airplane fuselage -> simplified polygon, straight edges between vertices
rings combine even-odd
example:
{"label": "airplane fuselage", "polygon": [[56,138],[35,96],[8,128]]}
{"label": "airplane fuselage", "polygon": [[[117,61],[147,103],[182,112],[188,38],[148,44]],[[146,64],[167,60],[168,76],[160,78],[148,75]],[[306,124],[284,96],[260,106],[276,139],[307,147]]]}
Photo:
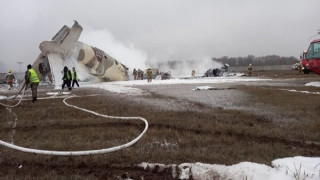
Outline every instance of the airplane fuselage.
{"label": "airplane fuselage", "polygon": [[128,79],[128,68],[118,61],[110,56],[106,53],[99,49],[95,47],[90,46],[80,42],[78,42],[78,47],[80,47],[79,52],[77,58],[78,62],[90,68],[91,74],[104,80],[109,81],[127,81]]}

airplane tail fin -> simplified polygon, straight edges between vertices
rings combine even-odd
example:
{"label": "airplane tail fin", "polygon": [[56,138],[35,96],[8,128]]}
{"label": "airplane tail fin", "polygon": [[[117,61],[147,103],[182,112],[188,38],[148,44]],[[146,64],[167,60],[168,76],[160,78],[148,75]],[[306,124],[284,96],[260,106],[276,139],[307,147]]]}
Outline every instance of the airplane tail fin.
{"label": "airplane tail fin", "polygon": [[60,54],[64,57],[66,57],[70,56],[73,50],[76,46],[78,40],[81,34],[83,28],[80,26],[76,20],[75,22],[71,28],[67,27],[68,26],[63,26],[59,31],[52,39],[52,41],[43,41],[40,45],[39,47],[43,54],[48,55],[46,54],[52,53],[56,53]]}
{"label": "airplane tail fin", "polygon": [[60,47],[69,51],[69,52],[73,50],[75,47],[76,43],[78,40],[80,36],[83,29],[78,23],[79,22],[75,21],[72,27],[71,27],[66,35],[63,34],[65,33],[63,30],[62,34],[62,38],[63,38],[60,42]]}

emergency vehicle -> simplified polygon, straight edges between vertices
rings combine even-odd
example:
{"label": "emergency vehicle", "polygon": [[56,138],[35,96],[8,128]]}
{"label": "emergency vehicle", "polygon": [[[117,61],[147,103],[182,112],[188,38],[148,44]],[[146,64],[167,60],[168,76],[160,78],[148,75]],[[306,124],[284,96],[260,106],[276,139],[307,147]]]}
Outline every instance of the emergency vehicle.
{"label": "emergency vehicle", "polygon": [[316,39],[311,42],[307,51],[302,53],[302,63],[304,70],[304,72],[305,74],[310,72],[311,71],[320,75],[320,39]]}

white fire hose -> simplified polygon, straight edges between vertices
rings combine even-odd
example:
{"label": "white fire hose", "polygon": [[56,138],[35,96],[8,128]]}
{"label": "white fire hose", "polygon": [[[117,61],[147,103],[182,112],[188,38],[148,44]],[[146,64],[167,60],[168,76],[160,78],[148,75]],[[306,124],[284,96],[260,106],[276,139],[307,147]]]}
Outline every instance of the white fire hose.
{"label": "white fire hose", "polygon": [[[71,105],[66,102],[66,100],[78,96],[72,96],[68,97],[63,100],[64,104],[70,107],[72,107],[101,117],[112,119],[134,120],[140,120],[144,122],[145,126],[144,130],[140,133],[141,134],[131,141],[125,144],[108,148],[104,149],[93,150],[79,151],[58,151],[42,150],[27,148],[11,144],[0,140],[0,145],[16,150],[28,153],[37,154],[47,155],[68,156],[77,156],[88,155],[103,154],[120,150],[131,146],[141,139],[142,137],[146,132],[148,128],[148,121],[145,119],[141,117],[128,117],[110,116],[101,114],[93,111],[78,107],[78,106]],[[19,105],[22,99],[22,96],[20,100],[15,106],[11,106],[14,107],[18,105]],[[10,106],[4,105],[8,107]],[[0,103],[3,105],[5,104]]]}
{"label": "white fire hose", "polygon": [[22,90],[22,94],[20,98],[20,99],[17,104],[13,105],[9,105],[1,103],[0,104],[0,105],[11,108],[16,107],[20,104],[23,98],[25,90],[25,82],[22,86],[22,87],[18,93],[17,92],[17,96],[16,94],[13,98],[7,99],[10,100],[14,100],[21,92]]}

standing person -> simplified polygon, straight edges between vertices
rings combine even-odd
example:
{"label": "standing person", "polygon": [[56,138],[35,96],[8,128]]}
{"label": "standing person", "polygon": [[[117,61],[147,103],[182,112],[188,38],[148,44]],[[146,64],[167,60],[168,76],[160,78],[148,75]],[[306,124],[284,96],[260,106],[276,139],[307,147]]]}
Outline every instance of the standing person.
{"label": "standing person", "polygon": [[79,88],[78,80],[76,70],[75,72],[75,67],[73,67],[72,71],[73,69],[72,76],[72,89],[74,86],[74,84],[75,82],[78,87]]}
{"label": "standing person", "polygon": [[142,72],[139,68],[137,73],[138,75],[138,80],[142,79],[141,78],[141,76]]}
{"label": "standing person", "polygon": [[15,79],[15,77],[13,73],[12,74],[12,70],[9,70],[5,77],[8,85],[8,89],[10,90],[13,89],[13,83]]}
{"label": "standing person", "polygon": [[63,82],[62,87],[62,91],[64,88],[66,84],[68,88],[70,90],[72,90],[71,83],[72,76],[71,72],[66,65],[63,70],[63,79],[62,77]]}
{"label": "standing person", "polygon": [[134,76],[134,80],[137,80],[137,71],[134,67],[133,74]]}
{"label": "standing person", "polygon": [[32,96],[32,102],[38,101],[37,100],[37,91],[39,82],[39,78],[38,78],[37,74],[32,67],[30,63],[27,67],[28,70],[26,72],[26,78],[25,76],[26,84],[26,90],[29,83],[31,84]]}
{"label": "standing person", "polygon": [[147,78],[148,80],[146,81],[151,82],[152,80],[152,70],[151,69],[147,69]]}
{"label": "standing person", "polygon": [[144,72],[145,71],[141,70],[141,77],[140,77],[142,81],[144,78]]}
{"label": "standing person", "polygon": [[252,77],[253,71],[253,69],[252,64],[249,64],[248,69],[248,76],[251,77]]}
{"label": "standing person", "polygon": [[195,77],[195,70],[192,70],[191,77]]}

